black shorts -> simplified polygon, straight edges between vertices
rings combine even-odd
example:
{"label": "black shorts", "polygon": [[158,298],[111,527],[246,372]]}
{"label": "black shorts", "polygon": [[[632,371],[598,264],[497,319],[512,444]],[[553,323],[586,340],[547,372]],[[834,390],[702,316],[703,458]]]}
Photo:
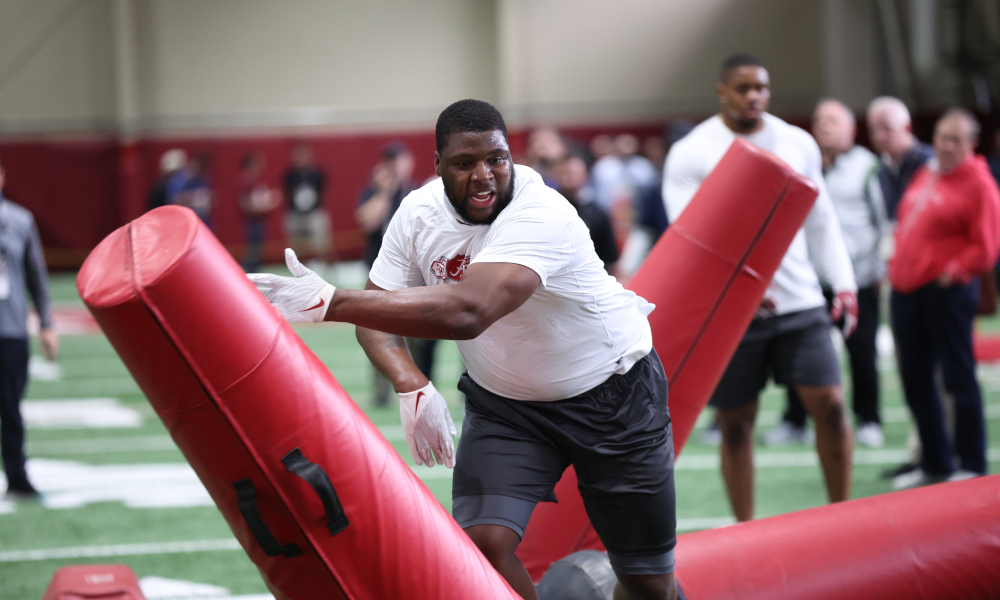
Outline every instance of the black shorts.
{"label": "black shorts", "polygon": [[466,414],[453,477],[453,516],[463,528],[484,524],[504,525],[522,535],[536,503],[556,500],[553,490],[568,465],[575,466],[579,487],[591,524],[608,550],[615,572],[626,574],[659,574],[673,572],[676,529],[673,437],[667,405],[667,380],[655,351],[636,363],[625,375],[615,375],[592,390],[572,398],[550,402],[512,400],[489,392],[463,374],[458,388],[467,395]]}
{"label": "black shorts", "polygon": [[710,406],[723,409],[734,409],[749,405],[756,400],[771,376],[777,384],[821,387],[841,384],[839,360],[830,335],[831,321],[825,308],[816,308],[788,314],[753,320],[709,401]]}

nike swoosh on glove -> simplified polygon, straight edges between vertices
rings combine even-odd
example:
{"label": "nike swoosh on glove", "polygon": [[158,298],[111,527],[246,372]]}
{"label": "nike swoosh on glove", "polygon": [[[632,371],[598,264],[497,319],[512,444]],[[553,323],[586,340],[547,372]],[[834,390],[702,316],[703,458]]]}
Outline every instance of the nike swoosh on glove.
{"label": "nike swoosh on glove", "polygon": [[316,323],[323,322],[336,288],[324,280],[301,263],[292,249],[285,248],[286,263],[294,277],[287,277],[266,273],[254,273],[246,275],[265,297],[289,323],[305,322]]}
{"label": "nike swoosh on glove", "polygon": [[431,382],[427,386],[415,391],[399,394],[401,419],[408,446],[416,463],[433,467],[436,462],[453,469],[455,463],[454,439],[458,433],[449,412],[446,401],[434,387]]}

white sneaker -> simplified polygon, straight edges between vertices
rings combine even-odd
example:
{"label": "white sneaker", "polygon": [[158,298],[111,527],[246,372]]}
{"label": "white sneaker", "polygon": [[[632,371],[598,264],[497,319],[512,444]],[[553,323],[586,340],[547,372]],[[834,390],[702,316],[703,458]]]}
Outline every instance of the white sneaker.
{"label": "white sneaker", "polygon": [[947,478],[947,482],[962,481],[982,476],[981,474],[967,470],[959,469],[953,473]]}
{"label": "white sneaker", "polygon": [[814,441],[814,435],[811,429],[805,428],[800,428],[786,421],[782,420],[778,425],[764,433],[762,437],[762,441],[765,446],[785,446],[793,443],[810,444]]}
{"label": "white sneaker", "polygon": [[892,488],[896,491],[911,489],[924,486],[943,482],[949,478],[948,476],[930,475],[925,472],[922,469],[918,468],[914,470],[895,477],[892,481]]}
{"label": "white sneaker", "polygon": [[858,426],[855,433],[855,438],[858,443],[871,448],[881,448],[884,444],[884,436],[881,428],[879,424],[874,422],[869,422]]}

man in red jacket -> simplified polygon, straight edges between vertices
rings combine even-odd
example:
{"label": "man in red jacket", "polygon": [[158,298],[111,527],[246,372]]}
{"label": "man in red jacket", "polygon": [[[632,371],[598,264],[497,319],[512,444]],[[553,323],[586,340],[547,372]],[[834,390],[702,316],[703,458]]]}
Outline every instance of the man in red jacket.
{"label": "man in red jacket", "polygon": [[[979,293],[978,275],[991,270],[1000,250],[1000,192],[983,157],[974,154],[980,126],[972,114],[958,107],[947,111],[937,123],[934,136],[935,157],[916,173],[898,206],[895,254],[890,264],[889,275],[893,290],[891,302],[892,323],[898,347],[899,367],[905,395],[916,422],[923,449],[920,468],[894,478],[894,488],[903,489],[948,480],[964,479],[987,473],[985,426],[981,393],[976,378],[972,342],[972,329]],[[943,370],[945,388],[955,398],[955,437],[951,441],[934,379],[937,365]],[[959,465],[952,463],[957,452]]]}

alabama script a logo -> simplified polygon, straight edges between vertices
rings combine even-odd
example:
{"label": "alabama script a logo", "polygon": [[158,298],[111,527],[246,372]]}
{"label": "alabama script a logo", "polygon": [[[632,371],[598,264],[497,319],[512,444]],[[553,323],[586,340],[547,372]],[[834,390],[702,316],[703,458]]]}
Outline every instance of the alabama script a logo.
{"label": "alabama script a logo", "polygon": [[431,264],[431,272],[434,277],[443,281],[452,281],[456,282],[461,281],[465,271],[470,262],[470,258],[466,255],[460,254],[450,259],[442,256]]}

